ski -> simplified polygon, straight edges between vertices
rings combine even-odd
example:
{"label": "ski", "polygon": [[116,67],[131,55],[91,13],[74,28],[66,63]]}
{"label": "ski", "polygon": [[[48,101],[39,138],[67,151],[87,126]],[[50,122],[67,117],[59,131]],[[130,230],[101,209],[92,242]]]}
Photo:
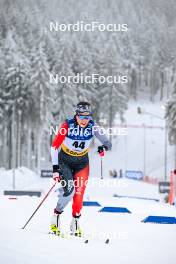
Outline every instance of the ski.
{"label": "ski", "polygon": [[105,244],[109,244],[110,243],[110,239],[109,238],[103,239],[97,239],[97,240],[92,238],[80,237],[75,237],[71,236],[72,238],[79,241],[79,240],[84,243],[87,244],[93,242],[91,241],[96,241],[101,242]]}
{"label": "ski", "polygon": [[[91,242],[91,241],[95,241],[95,239],[86,237],[87,236],[76,236],[72,234],[66,234],[62,233],[59,235],[55,234],[55,233],[51,231],[47,234],[53,235],[53,236],[67,240],[73,240],[81,242],[87,244]],[[109,238],[104,238],[106,239],[98,239],[98,241],[100,241],[104,243],[105,244],[109,244],[110,240]]]}
{"label": "ski", "polygon": [[47,233],[56,237],[65,238],[66,238],[64,234],[62,233],[59,234],[59,235],[52,231],[50,231]]}
{"label": "ski", "polygon": [[74,236],[72,235],[68,238],[72,240],[80,241],[86,244],[91,243],[93,241],[101,242],[105,244],[109,244],[110,243],[110,239],[109,238],[103,239],[97,239],[97,240],[92,238],[88,238],[84,236],[82,237]]}

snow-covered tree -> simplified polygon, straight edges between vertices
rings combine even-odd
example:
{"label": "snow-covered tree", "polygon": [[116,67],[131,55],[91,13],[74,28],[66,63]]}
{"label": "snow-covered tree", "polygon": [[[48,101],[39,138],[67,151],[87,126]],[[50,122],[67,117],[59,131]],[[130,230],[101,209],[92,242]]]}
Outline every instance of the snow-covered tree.
{"label": "snow-covered tree", "polygon": [[168,133],[169,137],[169,141],[171,145],[176,145],[176,83],[174,89],[174,90],[172,94],[170,99],[168,100],[166,109],[166,113],[167,125],[169,130]]}

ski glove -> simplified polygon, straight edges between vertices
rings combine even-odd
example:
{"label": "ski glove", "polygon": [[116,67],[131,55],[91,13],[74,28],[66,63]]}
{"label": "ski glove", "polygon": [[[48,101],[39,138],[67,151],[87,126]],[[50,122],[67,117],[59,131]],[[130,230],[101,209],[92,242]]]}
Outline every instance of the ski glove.
{"label": "ski glove", "polygon": [[53,180],[57,182],[58,182],[62,179],[61,178],[62,173],[58,165],[53,165]]}
{"label": "ski glove", "polygon": [[104,150],[106,150],[107,152],[108,149],[109,148],[104,145],[100,146],[98,146],[98,152],[100,156],[104,156]]}
{"label": "ski glove", "polygon": [[98,153],[104,152],[105,149],[107,152],[108,148],[108,147],[104,145],[100,146],[98,146]]}

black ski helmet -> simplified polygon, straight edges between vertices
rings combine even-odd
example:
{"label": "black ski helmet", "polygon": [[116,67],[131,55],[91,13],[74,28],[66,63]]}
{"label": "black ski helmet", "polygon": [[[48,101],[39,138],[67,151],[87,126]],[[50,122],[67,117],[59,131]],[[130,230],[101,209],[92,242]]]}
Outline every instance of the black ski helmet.
{"label": "black ski helmet", "polygon": [[92,113],[91,107],[90,103],[82,101],[83,102],[79,102],[76,107],[75,112],[76,110],[76,114],[80,114],[85,113],[91,115]]}

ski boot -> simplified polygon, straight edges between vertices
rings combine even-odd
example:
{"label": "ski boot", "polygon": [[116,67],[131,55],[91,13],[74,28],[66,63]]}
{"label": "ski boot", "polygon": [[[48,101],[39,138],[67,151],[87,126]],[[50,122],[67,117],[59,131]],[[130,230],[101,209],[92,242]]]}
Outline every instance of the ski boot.
{"label": "ski boot", "polygon": [[71,234],[79,237],[82,237],[83,234],[81,228],[80,229],[79,218],[81,216],[75,216],[77,217],[72,217],[72,220],[70,226]]}
{"label": "ski boot", "polygon": [[60,226],[60,214],[55,208],[54,213],[51,218],[51,220],[50,229],[52,234],[59,236],[61,235]]}

